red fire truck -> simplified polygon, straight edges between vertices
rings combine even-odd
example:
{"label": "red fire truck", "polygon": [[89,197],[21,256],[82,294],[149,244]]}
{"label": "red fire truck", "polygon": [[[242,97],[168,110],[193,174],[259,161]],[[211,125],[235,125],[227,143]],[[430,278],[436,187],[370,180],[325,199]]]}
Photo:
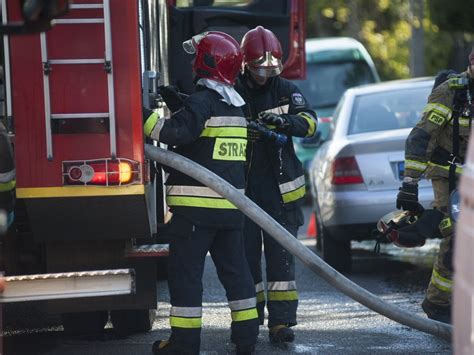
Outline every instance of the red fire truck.
{"label": "red fire truck", "polygon": [[[123,332],[144,331],[151,329],[156,301],[157,260],[148,256],[166,255],[166,247],[159,243],[166,212],[163,196],[163,174],[160,168],[144,158],[144,138],[142,128],[142,106],[157,108],[157,84],[173,84],[186,93],[192,91],[191,58],[182,52],[181,43],[195,34],[210,30],[225,31],[239,40],[248,29],[260,24],[276,32],[286,53],[285,76],[291,78],[301,78],[305,72],[303,0],[206,1],[146,0],[74,0],[66,14],[54,20],[55,24],[50,31],[19,36],[4,36],[4,123],[12,131],[16,166],[16,223],[1,241],[1,265],[7,275],[31,275],[11,277],[0,301],[43,300],[51,312],[61,313],[65,330],[73,331],[103,329],[109,313],[114,327]],[[22,20],[19,0],[1,0],[3,24]]]}

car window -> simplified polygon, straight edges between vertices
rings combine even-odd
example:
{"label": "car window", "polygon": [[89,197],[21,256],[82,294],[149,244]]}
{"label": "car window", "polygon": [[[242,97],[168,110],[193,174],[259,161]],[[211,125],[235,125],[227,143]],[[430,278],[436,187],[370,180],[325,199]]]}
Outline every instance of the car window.
{"label": "car window", "polygon": [[313,108],[317,108],[335,106],[346,89],[360,85],[375,82],[375,79],[368,65],[365,61],[351,61],[347,62],[317,63],[307,63],[307,78],[304,80],[295,81]]}
{"label": "car window", "polygon": [[417,123],[421,116],[422,111],[429,95],[432,85],[423,87],[408,88],[397,90],[389,90],[377,93],[360,95],[355,98],[349,126],[348,134],[352,134],[407,128],[411,128]]}

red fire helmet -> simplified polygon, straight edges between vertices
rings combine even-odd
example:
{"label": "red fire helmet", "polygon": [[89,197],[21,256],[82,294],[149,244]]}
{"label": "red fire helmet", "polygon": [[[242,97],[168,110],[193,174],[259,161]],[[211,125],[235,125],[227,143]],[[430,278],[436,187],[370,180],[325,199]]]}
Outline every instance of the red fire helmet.
{"label": "red fire helmet", "polygon": [[211,31],[196,35],[189,40],[183,42],[183,48],[187,53],[196,55],[193,65],[193,71],[199,78],[207,78],[227,84],[234,85],[238,73],[242,66],[242,61],[243,57],[238,42],[232,37],[225,33],[217,31]]}
{"label": "red fire helmet", "polygon": [[241,43],[241,47],[244,57],[244,64],[251,72],[259,76],[266,77],[270,77],[278,75],[282,72],[282,53],[281,44],[273,32],[261,26],[257,26],[257,27],[247,32],[244,36]]}

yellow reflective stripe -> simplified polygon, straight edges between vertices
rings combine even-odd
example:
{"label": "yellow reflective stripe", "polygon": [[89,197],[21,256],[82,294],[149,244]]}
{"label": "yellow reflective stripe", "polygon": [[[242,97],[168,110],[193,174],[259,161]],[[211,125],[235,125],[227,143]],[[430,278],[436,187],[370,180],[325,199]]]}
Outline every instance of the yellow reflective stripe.
{"label": "yellow reflective stripe", "polygon": [[313,136],[316,130],[316,123],[309,113],[301,112],[297,114],[304,118],[307,122],[309,126],[307,132],[306,137],[309,137]]}
{"label": "yellow reflective stripe", "polygon": [[261,291],[256,294],[257,303],[265,302],[265,295],[263,291]]}
{"label": "yellow reflective stripe", "polygon": [[[468,118],[461,118],[463,117],[459,118],[459,125],[463,127],[469,127],[470,121],[470,119]],[[449,123],[451,125],[455,124],[454,123],[454,120],[450,120]]]}
{"label": "yellow reflective stripe", "polygon": [[235,311],[231,312],[231,315],[232,321],[236,322],[249,320],[258,318],[258,313],[256,308],[251,309],[239,311]]}
{"label": "yellow reflective stripe", "polygon": [[200,137],[232,137],[247,138],[247,129],[242,127],[206,127],[201,133]]}
{"label": "yellow reflective stripe", "polygon": [[152,113],[146,120],[143,129],[144,129],[144,133],[146,136],[150,136],[153,129],[157,123],[159,118],[159,115],[156,113]]}
{"label": "yellow reflective stripe", "polygon": [[1,183],[0,184],[0,192],[4,192],[13,190],[14,189],[15,189],[16,184],[16,180],[10,180],[12,181]]}
{"label": "yellow reflective stripe", "polygon": [[305,196],[305,186],[302,186],[296,190],[292,191],[293,192],[286,193],[282,195],[283,201],[285,203],[287,203],[295,201]]}
{"label": "yellow reflective stripe", "polygon": [[201,197],[179,196],[167,196],[166,200],[169,207],[170,206],[197,207],[205,208],[228,209],[236,209],[238,208],[226,199],[209,198]]}
{"label": "yellow reflective stripe", "polygon": [[[449,172],[450,165],[441,165],[434,163],[430,161],[428,164],[430,166],[436,167],[447,171]],[[463,170],[463,167],[459,166],[457,166],[455,172],[457,174],[462,174]]]}
{"label": "yellow reflective stripe", "polygon": [[452,110],[448,107],[444,105],[437,103],[430,103],[425,106],[423,113],[427,112],[432,111],[439,113],[444,119],[448,119],[450,118],[452,114]]}
{"label": "yellow reflective stripe", "polygon": [[171,327],[184,328],[201,328],[202,324],[202,319],[200,318],[188,318],[180,317],[170,316],[170,323]]}
{"label": "yellow reflective stripe", "polygon": [[301,176],[291,181],[285,183],[279,184],[279,189],[281,193],[282,194],[293,191],[301,187],[301,186],[305,186],[305,179],[304,175]]}
{"label": "yellow reflective stripe", "polygon": [[116,186],[109,186],[105,187],[97,186],[66,186],[58,187],[36,188],[16,188],[16,197],[21,199],[40,198],[69,198],[80,197],[103,196],[145,195],[145,185],[138,185]]}
{"label": "yellow reflective stripe", "polygon": [[446,217],[440,222],[439,226],[440,230],[444,230],[449,228],[452,227],[451,219],[448,217]]}
{"label": "yellow reflective stripe", "polygon": [[405,169],[410,169],[418,171],[423,172],[425,171],[428,165],[428,164],[423,162],[411,160],[405,160]]}
{"label": "yellow reflective stripe", "polygon": [[216,138],[214,146],[213,154],[212,158],[215,160],[236,161],[246,161],[246,150],[247,140],[240,138]]}
{"label": "yellow reflective stripe", "polygon": [[453,284],[453,281],[444,277],[443,277],[434,269],[433,268],[432,278],[431,276],[431,281],[435,287],[443,291],[447,292],[451,292]]}
{"label": "yellow reflective stripe", "polygon": [[439,126],[442,126],[444,123],[446,119],[441,115],[437,112],[430,112],[427,119],[431,122]]}
{"label": "yellow reflective stripe", "polygon": [[268,294],[268,300],[271,301],[293,301],[298,300],[298,294],[296,290],[291,290],[293,291],[269,291]]}

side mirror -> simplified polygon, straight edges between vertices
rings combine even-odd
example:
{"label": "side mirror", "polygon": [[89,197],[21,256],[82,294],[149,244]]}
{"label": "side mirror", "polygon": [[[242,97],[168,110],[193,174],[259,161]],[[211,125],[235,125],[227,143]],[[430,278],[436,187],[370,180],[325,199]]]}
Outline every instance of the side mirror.
{"label": "side mirror", "polygon": [[301,140],[301,146],[305,148],[316,148],[320,146],[324,141],[322,138],[322,134],[321,131],[316,131],[315,135],[311,137],[306,137]]}
{"label": "side mirror", "polygon": [[458,189],[455,189],[451,194],[449,198],[448,211],[449,217],[455,222],[457,222],[459,218],[461,203],[459,191]]}
{"label": "side mirror", "polygon": [[0,25],[0,34],[9,35],[13,35],[28,34],[47,31],[52,28],[52,20],[65,14],[69,11],[69,7],[71,0],[21,0],[20,3],[23,22],[13,22],[2,25]]}

